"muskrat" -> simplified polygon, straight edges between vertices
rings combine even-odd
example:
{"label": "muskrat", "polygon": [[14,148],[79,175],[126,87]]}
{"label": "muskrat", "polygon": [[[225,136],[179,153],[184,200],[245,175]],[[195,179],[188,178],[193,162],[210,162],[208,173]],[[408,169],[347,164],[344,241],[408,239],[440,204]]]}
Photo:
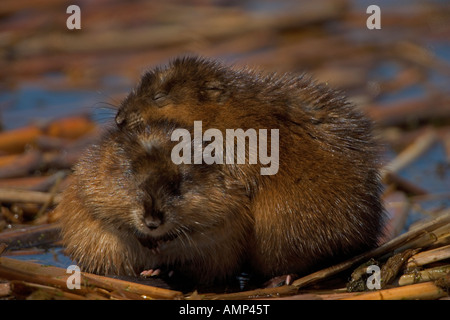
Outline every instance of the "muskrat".
{"label": "muskrat", "polygon": [[[65,191],[57,209],[61,217],[63,243],[68,253],[84,271],[112,275],[138,275],[143,269],[166,268],[203,284],[229,280],[244,268],[253,274],[268,278],[288,274],[300,275],[375,247],[383,228],[383,207],[380,199],[381,187],[378,169],[378,148],[372,132],[374,124],[339,92],[304,75],[268,74],[246,68],[230,67],[216,61],[198,57],[181,57],[173,60],[166,66],[145,73],[138,85],[119,106],[115,121],[97,144],[89,149],[74,169],[73,182]],[[277,168],[275,174],[261,174],[262,163],[174,163],[172,155],[178,143],[172,135],[179,127],[193,134],[194,121],[201,121],[203,130],[214,128],[225,135],[226,129],[277,129],[279,134]],[[245,155],[247,159],[252,151],[247,148]],[[194,147],[195,138],[186,145]],[[209,144],[203,140],[201,147]]]}

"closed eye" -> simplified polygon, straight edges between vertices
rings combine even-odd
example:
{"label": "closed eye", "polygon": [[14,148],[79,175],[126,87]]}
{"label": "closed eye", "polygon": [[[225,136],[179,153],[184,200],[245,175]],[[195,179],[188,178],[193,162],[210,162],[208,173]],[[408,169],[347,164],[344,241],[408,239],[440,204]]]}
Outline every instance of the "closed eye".
{"label": "closed eye", "polygon": [[154,101],[161,101],[165,98],[167,97],[167,93],[163,92],[158,92],[160,93],[155,94],[153,98]]}

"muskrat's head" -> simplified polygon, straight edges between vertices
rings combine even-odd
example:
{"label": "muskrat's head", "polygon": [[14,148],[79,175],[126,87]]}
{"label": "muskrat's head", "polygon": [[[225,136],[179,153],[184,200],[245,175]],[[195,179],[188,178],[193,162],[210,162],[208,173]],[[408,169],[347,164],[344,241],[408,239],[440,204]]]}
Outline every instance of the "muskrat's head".
{"label": "muskrat's head", "polygon": [[116,116],[116,122],[119,127],[134,130],[156,119],[164,119],[168,120],[175,119],[179,122],[180,120],[187,125],[192,125],[195,120],[207,121],[216,116],[219,111],[218,107],[224,105],[230,96],[230,88],[231,83],[230,70],[223,67],[216,62],[205,60],[198,58],[187,57],[174,60],[166,68],[156,68],[144,74],[138,86],[129,94],[120,107]]}
{"label": "muskrat's head", "polygon": [[[158,247],[162,243],[174,242],[175,246],[191,244],[197,234],[212,238],[217,229],[233,224],[235,220],[246,220],[245,214],[249,200],[246,188],[237,180],[232,178],[224,166],[218,164],[194,163],[177,163],[172,154],[177,142],[171,140],[172,133],[177,128],[177,124],[167,120],[154,120],[141,124],[140,130],[130,131],[123,127],[115,131],[107,145],[115,145],[109,152],[111,159],[105,159],[102,163],[112,167],[108,171],[115,173],[106,177],[95,178],[100,185],[109,187],[92,189],[95,194],[100,190],[108,190],[109,194],[116,194],[105,201],[98,201],[99,196],[89,197],[98,208],[92,212],[100,212],[103,220],[106,212],[112,212],[106,216],[112,226],[126,229],[137,237],[143,245],[152,248]],[[190,148],[192,141],[188,141]]]}

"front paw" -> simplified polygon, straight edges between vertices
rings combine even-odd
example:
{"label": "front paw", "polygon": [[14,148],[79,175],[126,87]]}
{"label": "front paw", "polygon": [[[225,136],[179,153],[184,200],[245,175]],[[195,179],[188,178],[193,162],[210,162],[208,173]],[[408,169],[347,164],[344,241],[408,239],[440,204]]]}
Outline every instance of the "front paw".
{"label": "front paw", "polygon": [[162,277],[166,275],[167,277],[171,277],[173,275],[173,271],[164,272],[160,269],[158,268],[153,269],[143,270],[140,274],[140,276],[144,278],[157,277]]}
{"label": "front paw", "polygon": [[278,287],[284,285],[290,285],[297,277],[297,275],[293,274],[288,274],[286,275],[278,276],[271,279],[265,283],[264,283],[263,287],[267,288],[271,288]]}

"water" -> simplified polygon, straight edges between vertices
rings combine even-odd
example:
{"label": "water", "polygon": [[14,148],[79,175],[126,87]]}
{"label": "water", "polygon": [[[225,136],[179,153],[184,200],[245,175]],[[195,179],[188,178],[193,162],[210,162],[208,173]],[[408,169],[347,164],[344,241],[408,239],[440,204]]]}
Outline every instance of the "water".
{"label": "water", "polygon": [[88,114],[95,121],[101,124],[106,120],[113,118],[115,112],[110,105],[110,97],[115,91],[124,92],[129,90],[129,87],[124,86],[117,90],[117,88],[105,86],[97,90],[82,89],[78,88],[70,89],[55,89],[47,85],[41,85],[35,82],[26,82],[20,84],[16,89],[5,92],[0,92],[0,114],[1,124],[4,130],[10,130],[26,126],[34,122],[47,122],[58,118],[82,114]]}
{"label": "water", "polygon": [[23,261],[27,261],[44,265],[50,265],[66,269],[69,266],[75,264],[70,258],[64,255],[63,248],[59,247],[54,247],[49,249],[44,253],[32,254],[9,256],[12,258]]}

